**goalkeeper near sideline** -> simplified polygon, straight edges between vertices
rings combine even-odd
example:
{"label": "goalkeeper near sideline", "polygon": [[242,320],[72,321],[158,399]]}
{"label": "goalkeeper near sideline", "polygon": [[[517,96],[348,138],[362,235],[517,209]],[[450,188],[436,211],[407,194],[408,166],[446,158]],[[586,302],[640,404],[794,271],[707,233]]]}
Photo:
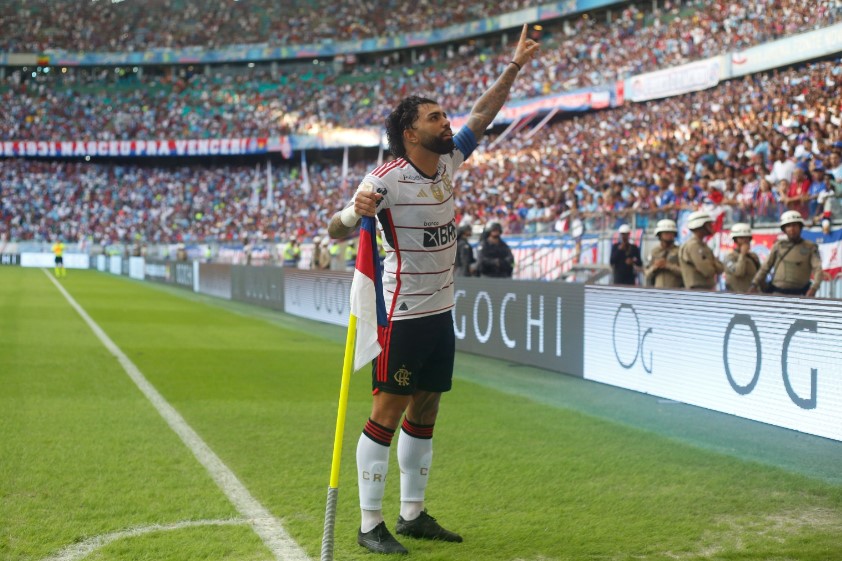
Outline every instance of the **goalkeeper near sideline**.
{"label": "goalkeeper near sideline", "polygon": [[390,446],[396,429],[402,429],[396,446],[400,472],[401,505],[395,533],[416,538],[461,542],[463,537],[442,527],[425,509],[424,498],[431,465],[433,433],[442,393],[451,390],[455,350],[455,337],[451,311],[454,305],[453,270],[457,242],[453,177],[456,170],[468,158],[506,100],[517,76],[539,51],[539,44],[527,37],[528,26],[524,25],[513,57],[492,86],[478,99],[461,131],[454,136],[446,113],[435,100],[414,96],[403,99],[385,121],[389,148],[396,158],[367,173],[351,202],[331,219],[328,229],[331,238],[345,238],[352,234],[362,216],[377,216],[387,254],[382,277],[389,325],[379,328],[378,337],[383,352],[372,362],[373,402],[371,414],[359,440],[356,455],[361,514],[358,544],[374,552],[387,554],[408,552],[387,529],[382,512]]}

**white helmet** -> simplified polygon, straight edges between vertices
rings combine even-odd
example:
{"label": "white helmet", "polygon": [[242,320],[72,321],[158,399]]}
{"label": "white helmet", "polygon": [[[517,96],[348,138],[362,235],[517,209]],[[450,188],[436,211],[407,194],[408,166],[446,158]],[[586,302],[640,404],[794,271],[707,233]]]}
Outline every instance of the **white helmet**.
{"label": "white helmet", "polygon": [[656,236],[663,232],[671,232],[676,233],[678,232],[676,223],[670,219],[663,219],[658,221],[654,233]]}
{"label": "white helmet", "polygon": [[687,226],[690,230],[694,230],[703,227],[707,223],[712,223],[713,221],[709,214],[703,211],[695,211],[689,215],[687,222]]}
{"label": "white helmet", "polygon": [[749,225],[744,223],[734,223],[731,228],[731,235],[732,239],[743,237],[751,237],[752,235],[751,229]]}
{"label": "white helmet", "polygon": [[794,223],[798,223],[804,226],[804,220],[799,211],[794,210],[790,210],[785,212],[781,215],[780,226],[782,230],[786,225]]}
{"label": "white helmet", "polygon": [[628,224],[624,224],[619,227],[618,232],[620,234],[628,234],[632,231]]}

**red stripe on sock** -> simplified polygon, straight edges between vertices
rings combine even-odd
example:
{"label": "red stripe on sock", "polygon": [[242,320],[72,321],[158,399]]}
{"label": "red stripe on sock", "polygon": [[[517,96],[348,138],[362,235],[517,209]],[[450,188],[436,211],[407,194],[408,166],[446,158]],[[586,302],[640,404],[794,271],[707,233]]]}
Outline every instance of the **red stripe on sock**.
{"label": "red stripe on sock", "polygon": [[366,424],[363,430],[364,434],[374,441],[384,446],[390,446],[395,431],[382,426],[369,419]]}
{"label": "red stripe on sock", "polygon": [[421,425],[415,424],[404,418],[401,428],[407,435],[421,439],[432,439],[433,433],[434,425]]}

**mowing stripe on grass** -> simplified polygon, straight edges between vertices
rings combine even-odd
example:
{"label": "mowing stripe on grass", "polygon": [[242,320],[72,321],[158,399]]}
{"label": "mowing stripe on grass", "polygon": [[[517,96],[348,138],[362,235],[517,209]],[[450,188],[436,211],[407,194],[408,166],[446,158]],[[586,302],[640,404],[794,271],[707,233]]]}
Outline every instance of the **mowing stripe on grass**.
{"label": "mowing stripe on grass", "polygon": [[240,519],[231,519],[227,520],[204,520],[186,521],[169,524],[156,524],[131,528],[94,537],[63,549],[57,553],[46,558],[42,561],[80,561],[98,549],[106,546],[120,539],[135,537],[157,532],[174,531],[189,528],[207,526],[234,526],[245,525],[247,521]]}
{"label": "mowing stripe on grass", "polygon": [[154,387],[136,366],[47,270],[41,269],[87,324],[101,342],[118,361],[128,375],[167,423],[210,474],[213,479],[235,507],[248,522],[256,533],[279,561],[309,561],[309,557],[287,533],[280,522],[261,504],[252,495],[227,466]]}

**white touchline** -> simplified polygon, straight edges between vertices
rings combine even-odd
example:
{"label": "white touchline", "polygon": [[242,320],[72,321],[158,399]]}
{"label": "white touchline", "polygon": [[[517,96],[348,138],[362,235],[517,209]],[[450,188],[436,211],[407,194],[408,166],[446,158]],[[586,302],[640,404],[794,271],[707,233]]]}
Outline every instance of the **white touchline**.
{"label": "white touchline", "polygon": [[169,524],[156,524],[131,528],[93,537],[65,548],[55,554],[43,559],[42,561],[80,561],[95,551],[121,539],[135,537],[159,532],[180,530],[186,528],[209,526],[230,526],[245,525],[247,521],[240,519],[230,519],[228,520],[206,520],[186,521]]}
{"label": "white touchline", "polygon": [[127,374],[204,467],[238,511],[247,521],[256,533],[279,561],[310,561],[308,556],[294,540],[287,534],[282,525],[268,510],[255,499],[235,475],[154,387],[136,366],[108,336],[50,273],[42,269],[47,276],[87,324],[102,343],[120,363]]}

